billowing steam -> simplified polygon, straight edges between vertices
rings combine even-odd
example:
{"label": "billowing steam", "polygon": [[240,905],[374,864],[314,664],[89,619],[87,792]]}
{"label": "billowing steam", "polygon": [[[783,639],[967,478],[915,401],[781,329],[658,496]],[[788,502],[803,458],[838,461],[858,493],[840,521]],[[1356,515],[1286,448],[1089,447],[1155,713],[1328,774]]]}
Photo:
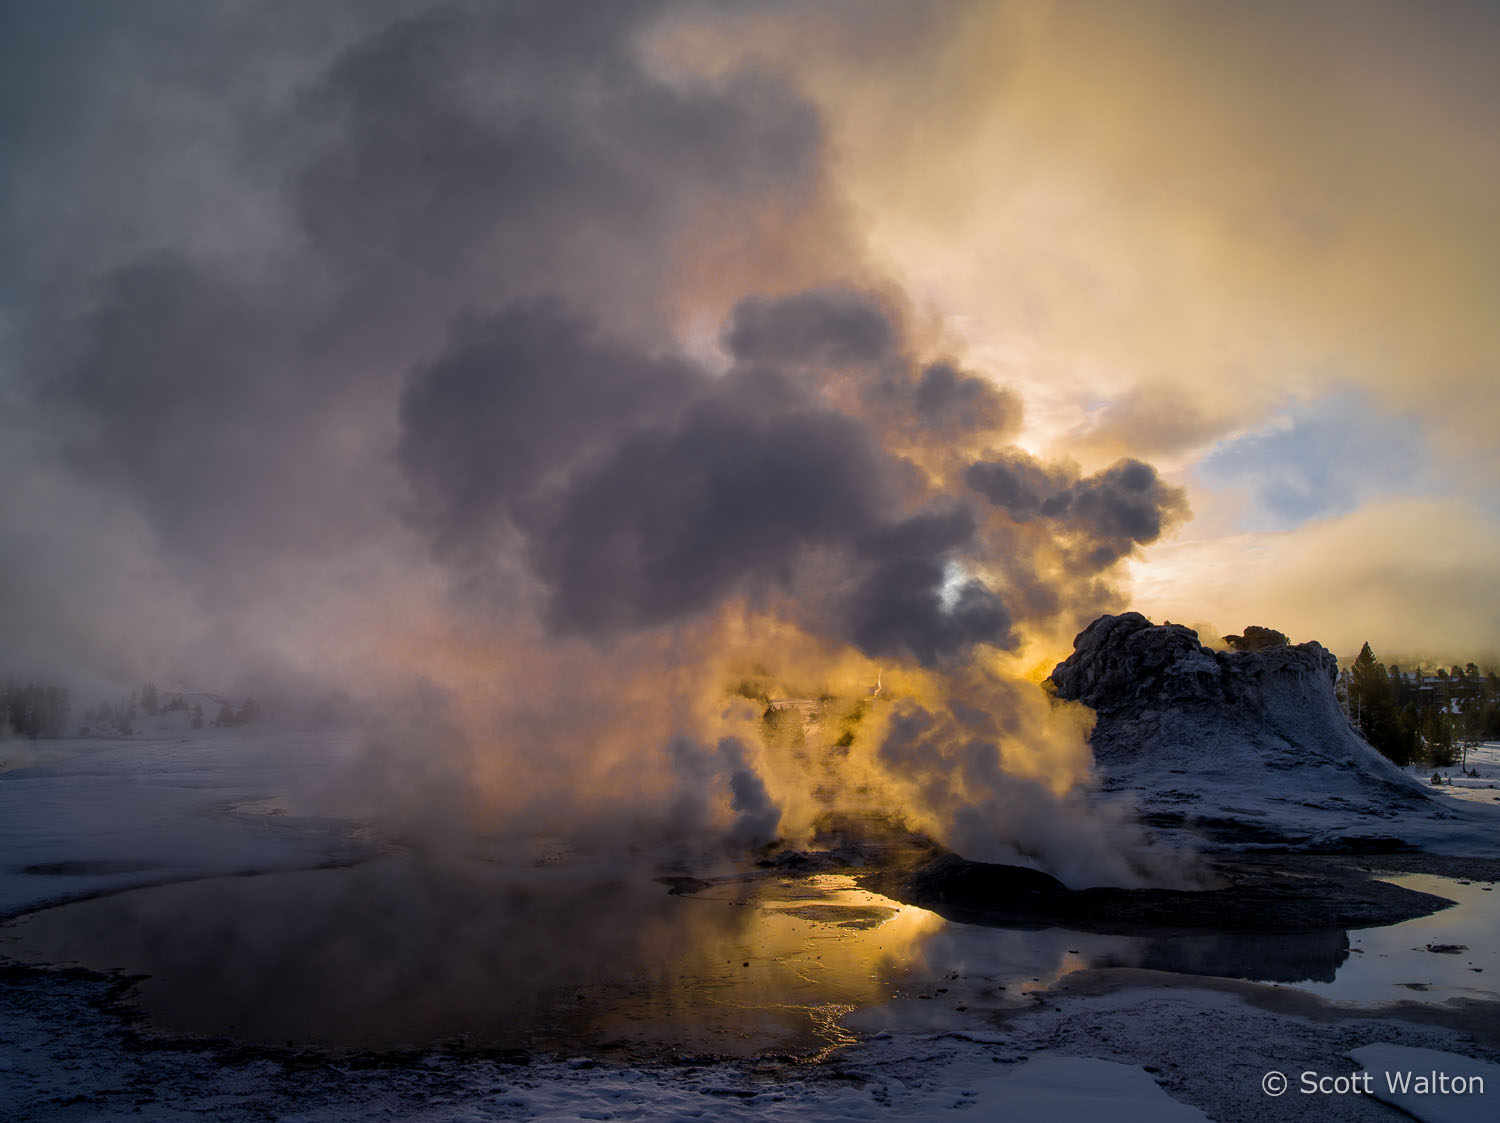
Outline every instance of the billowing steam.
{"label": "billowing steam", "polygon": [[[326,20],[278,9],[160,6],[172,18],[101,27],[55,58],[72,85],[35,130],[7,145],[24,181],[5,206],[20,311],[6,342],[21,481],[2,502],[21,535],[0,592],[12,654],[111,675],[244,676],[349,692],[376,730],[360,780],[409,822],[750,844],[809,838],[834,812],[894,814],[977,857],[1032,861],[1074,882],[1136,880],[1145,868],[1122,815],[1086,804],[1088,714],[1051,703],[1036,683],[1041,657],[1112,601],[1111,566],[1187,514],[1182,493],[1136,459],[1088,476],[1020,450],[1020,399],[919,332],[905,298],[865,263],[827,172],[829,155],[816,108],[775,74],[751,65],[710,79],[648,63],[640,45],[662,5],[481,4],[328,6]],[[63,207],[41,188],[69,160],[86,171]],[[183,69],[160,35],[219,65]],[[166,146],[158,113],[193,105]],[[62,15],[35,9],[36,34]],[[101,104],[120,120],[93,128]]]}

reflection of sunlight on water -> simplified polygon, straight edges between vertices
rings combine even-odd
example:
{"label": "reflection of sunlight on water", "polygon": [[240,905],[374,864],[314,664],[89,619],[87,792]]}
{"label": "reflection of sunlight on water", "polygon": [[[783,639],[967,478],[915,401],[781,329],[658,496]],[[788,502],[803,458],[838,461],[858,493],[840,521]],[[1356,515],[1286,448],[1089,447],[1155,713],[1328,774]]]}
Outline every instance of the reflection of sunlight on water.
{"label": "reflection of sunlight on water", "polygon": [[[962,1027],[988,1012],[1023,1006],[1074,971],[1120,966],[1288,982],[1344,1000],[1365,1002],[1423,996],[1391,987],[1420,966],[1449,980],[1431,999],[1460,994],[1496,998],[1500,961],[1475,973],[1468,968],[1498,959],[1485,934],[1500,928],[1500,894],[1442,878],[1408,876],[1391,881],[1463,901],[1459,908],[1397,926],[1351,933],[1353,944],[1368,953],[1349,955],[1343,932],[1286,935],[1190,931],[1147,937],[1048,929],[1001,929],[949,922],[935,914],[859,888],[849,876],[824,874],[800,879],[774,878],[724,883],[685,902],[700,910],[742,909],[748,916],[741,925],[706,924],[671,966],[656,999],[617,1009],[599,1023],[621,1037],[641,1041],[688,1037],[713,1041],[717,1052],[748,1050],[774,1036],[816,1056],[854,1040],[856,1034],[892,1029],[932,1031]],[[1467,943],[1471,953],[1455,957],[1425,952],[1424,944]],[[1307,982],[1321,975],[1331,982]]]}
{"label": "reflection of sunlight on water", "polygon": [[[34,913],[0,926],[0,953],[33,963],[74,963],[141,976],[135,995],[150,1024],[172,1032],[344,1049],[461,1040],[473,1046],[592,1049],[748,1056],[768,1052],[816,1058],[871,1031],[972,1029],[976,1018],[1024,1004],[1074,970],[1119,966],[1289,982],[1338,1000],[1368,1002],[1400,998],[1497,997],[1500,961],[1490,936],[1500,925],[1500,893],[1440,878],[1402,877],[1393,881],[1464,901],[1460,908],[1398,926],[1352,933],[1353,956],[1342,932],[1285,935],[1196,931],[1130,936],[1049,929],[1001,929],[957,923],[859,887],[851,876],[829,873],[800,877],[745,871],[717,879],[697,894],[671,896],[648,876],[610,877],[584,864],[501,866],[491,861],[438,870],[401,858],[354,868],[214,879],[132,891]],[[1425,943],[1468,944],[1459,956],[1428,953]],[[1431,986],[1426,995],[1398,988],[1409,981]]]}
{"label": "reflection of sunlight on water", "polygon": [[170,1033],[225,1035],[252,1042],[377,1049],[441,1040],[505,1047],[576,1048],[605,1045],[745,1055],[770,1050],[816,1055],[853,1039],[843,1020],[852,1010],[884,1000],[924,970],[923,944],[946,926],[938,916],[859,888],[848,876],[779,877],[762,874],[731,876],[696,896],[671,896],[646,877],[613,880],[570,863],[505,868],[489,861],[438,870],[400,858],[353,868],[206,879],[126,892],[29,914],[0,927],[0,952],[31,963],[80,965],[139,976],[133,995],[152,1024]]}
{"label": "reflection of sunlight on water", "polygon": [[30,914],[0,928],[0,951],[35,963],[71,963],[143,976],[135,996],[151,1024],[170,1032],[339,1048],[378,1048],[440,1040],[506,1047],[659,1049],[744,1056],[769,1051],[817,1057],[876,1027],[939,1025],[1015,1004],[1077,966],[1097,965],[1120,955],[1121,939],[1052,930],[1022,932],[949,923],[937,915],[861,888],[848,875],[781,876],[757,873],[725,877],[696,895],[672,896],[646,878],[609,882],[571,863],[503,867],[486,861],[445,873],[395,858],[355,868],[215,879],[137,890]]}
{"label": "reflection of sunlight on water", "polygon": [[1074,971],[1088,968],[1093,964],[1076,953],[1064,952],[1056,966],[1042,978],[1029,980],[1020,984],[1020,989],[1024,994],[1036,990],[1044,990],[1049,988],[1060,979]]}
{"label": "reflection of sunlight on water", "polygon": [[[803,879],[768,879],[725,885],[682,901],[685,907],[703,916],[686,948],[663,965],[640,1000],[605,1011],[593,1022],[607,1040],[645,1041],[681,1037],[684,1027],[718,1052],[740,1052],[764,1046],[767,1034],[783,1038],[791,1049],[819,1053],[855,1040],[842,1021],[854,1009],[882,1001],[904,978],[922,971],[921,943],[946,923],[935,914],[856,887],[852,878],[841,875],[817,875]],[[721,910],[745,910],[741,924],[725,926]]]}
{"label": "reflection of sunlight on water", "polygon": [[[1493,1001],[1500,1000],[1500,950],[1494,939],[1500,928],[1500,889],[1459,879],[1423,874],[1382,876],[1381,880],[1456,901],[1455,907],[1388,927],[1350,932],[1351,954],[1332,982],[1297,984],[1334,1001],[1365,1004],[1412,1000],[1438,1002],[1461,997]],[[1428,951],[1428,945],[1464,946],[1464,950],[1450,953]]]}

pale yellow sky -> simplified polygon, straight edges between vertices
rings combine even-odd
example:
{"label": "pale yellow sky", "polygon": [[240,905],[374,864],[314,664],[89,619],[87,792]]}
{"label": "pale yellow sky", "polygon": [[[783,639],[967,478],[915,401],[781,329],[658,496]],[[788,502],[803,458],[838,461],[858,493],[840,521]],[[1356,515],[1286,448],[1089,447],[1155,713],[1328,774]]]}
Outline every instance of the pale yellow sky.
{"label": "pale yellow sky", "polygon": [[790,71],[826,114],[838,181],[873,269],[898,281],[969,364],[1020,390],[1029,409],[1022,444],[1096,468],[1126,454],[1147,458],[1190,491],[1195,520],[1133,563],[1136,606],[1151,614],[1211,621],[1228,631],[1259,621],[1348,652],[1364,640],[1396,650],[1500,652],[1500,499],[1500,192],[1500,9],[1480,4],[1140,2],[1122,5],[1037,2],[871,8],[863,21],[833,5],[820,20],[802,8],[665,33],[656,44],[663,57],[710,70],[752,58]]}

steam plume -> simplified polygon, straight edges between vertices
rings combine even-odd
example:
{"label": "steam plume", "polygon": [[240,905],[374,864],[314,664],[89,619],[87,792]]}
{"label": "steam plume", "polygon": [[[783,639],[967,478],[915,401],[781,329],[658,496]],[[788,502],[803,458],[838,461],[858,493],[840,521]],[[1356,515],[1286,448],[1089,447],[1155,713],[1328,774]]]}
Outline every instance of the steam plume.
{"label": "steam plume", "polygon": [[[1027,646],[1068,635],[1112,599],[1111,566],[1187,514],[1182,493],[1136,459],[1087,477],[1020,451],[1021,399],[943,347],[924,344],[901,292],[863,259],[827,171],[830,155],[817,109],[781,76],[750,63],[713,78],[666,70],[640,48],[665,4],[611,4],[588,12],[542,4],[333,5],[324,20],[271,8],[144,5],[85,30],[45,5],[12,16],[30,34],[61,34],[70,91],[9,145],[24,182],[5,202],[5,241],[14,251],[6,426],[28,450],[19,484],[3,502],[25,545],[7,560],[0,605],[13,654],[110,675],[252,676],[350,692],[379,726],[389,801],[416,819],[452,808],[476,831],[552,827],[659,832],[749,844],[807,837],[834,808],[880,808],[980,856],[1030,860],[1076,880],[1130,881],[1141,871],[1119,855],[1122,825],[1072,794],[1088,781],[1087,716],[1051,704],[1028,677]],[[821,698],[818,722],[780,749],[766,733],[765,697],[785,690]],[[96,232],[81,243],[66,206],[26,207],[67,151],[89,174],[68,192]],[[194,105],[185,134],[160,146],[161,106]],[[189,43],[213,72],[175,66],[163,35]],[[111,130],[89,125],[103,104],[121,118]],[[111,176],[146,161],[160,174]]]}

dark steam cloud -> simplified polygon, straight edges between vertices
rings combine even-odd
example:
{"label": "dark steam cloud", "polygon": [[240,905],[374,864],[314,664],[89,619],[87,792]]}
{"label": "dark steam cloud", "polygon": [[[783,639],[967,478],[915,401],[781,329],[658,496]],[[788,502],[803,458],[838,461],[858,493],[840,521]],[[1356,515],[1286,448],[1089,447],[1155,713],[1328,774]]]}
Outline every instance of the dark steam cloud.
{"label": "dark steam cloud", "polygon": [[808,217],[823,218],[822,134],[818,116],[808,103],[776,80],[748,68],[715,82],[670,83],[644,69],[638,41],[667,3],[617,3],[589,13],[545,3],[426,5],[349,45],[309,88],[296,110],[318,135],[292,182],[290,205],[309,240],[366,302],[402,301],[434,294],[468,303],[558,291],[639,330],[660,329],[664,302],[696,240],[732,214],[752,238],[760,221],[794,228]]}
{"label": "dark steam cloud", "polygon": [[993,382],[977,376],[965,374],[946,362],[938,362],[925,368],[914,386],[913,401],[916,415],[925,430],[938,434],[1004,434],[1018,429],[1020,418],[1020,402],[1015,394],[997,387]]}
{"label": "dark steam cloud", "polygon": [[737,361],[833,365],[879,363],[893,355],[896,339],[886,309],[869,294],[832,287],[776,299],[751,296],[738,303],[723,337],[726,348]]}
{"label": "dark steam cloud", "polygon": [[730,375],[677,426],[636,434],[580,476],[532,516],[534,569],[553,589],[547,616],[561,630],[595,633],[663,624],[750,587],[789,583],[801,549],[848,546],[880,522],[884,463],[856,422],[843,415],[816,407],[788,408],[784,400],[792,388],[779,378]]}
{"label": "dark steam cloud", "polygon": [[314,529],[310,517],[315,513],[337,528],[334,510],[317,505],[335,468],[316,438],[328,419],[315,414],[317,371],[292,366],[297,320],[279,300],[264,298],[220,271],[169,253],[111,271],[94,287],[98,302],[79,318],[63,324],[39,367],[38,393],[61,452],[76,473],[119,494],[141,511],[161,540],[182,557],[222,563],[226,555],[271,541],[285,544]]}
{"label": "dark steam cloud", "polygon": [[[659,350],[670,344],[698,256],[724,227],[754,241],[767,225],[817,247],[837,243],[816,111],[786,85],[750,67],[713,80],[667,80],[647,68],[638,43],[664,5],[616,3],[587,17],[549,4],[331,3],[318,18],[284,6],[241,6],[219,11],[162,0],[85,20],[48,4],[10,7],[0,69],[23,88],[2,126],[14,170],[0,223],[6,253],[8,426],[42,436],[41,456],[26,467],[47,498],[12,491],[12,505],[52,503],[45,538],[22,550],[0,593],[0,611],[18,648],[46,648],[63,629],[48,549],[89,554],[98,516],[55,507],[55,473],[110,502],[115,567],[161,572],[193,589],[203,618],[186,627],[263,648],[286,646],[287,621],[272,621],[267,599],[294,620],[367,613],[345,598],[390,600],[397,571],[316,587],[359,552],[408,570],[418,550],[407,525],[466,541],[480,475],[519,495],[537,467],[554,472],[561,444],[586,457],[600,423],[616,437],[631,418],[664,422],[685,385],[681,362],[589,353],[588,331],[599,323]],[[463,395],[511,395],[469,403],[493,433],[452,442],[469,464],[402,439],[404,421],[419,429],[441,410],[460,417]],[[106,630],[144,635],[183,630],[161,622],[180,608],[126,597]],[[566,401],[567,363],[608,366],[619,378]],[[164,648],[143,652],[133,678],[205,659]],[[491,361],[516,373],[483,389],[464,370]],[[447,341],[445,365],[422,381],[407,378]],[[551,295],[587,312],[564,325]],[[717,272],[750,282],[756,267],[736,263]],[[552,369],[521,371],[543,349]]]}
{"label": "dark steam cloud", "polygon": [[982,643],[1008,648],[1015,645],[1009,612],[998,595],[978,580],[966,580],[950,591],[944,588],[948,578],[944,557],[969,545],[977,527],[968,509],[957,508],[952,511],[915,516],[876,535],[870,544],[866,573],[853,596],[851,617],[853,641],[871,654],[904,654],[930,665],[943,656]]}
{"label": "dark steam cloud", "polygon": [[1019,523],[1035,519],[1048,520],[1062,532],[1078,536],[1081,541],[1080,559],[1094,569],[1103,569],[1131,552],[1137,546],[1154,542],[1167,526],[1187,515],[1185,490],[1163,482],[1153,466],[1134,459],[1123,459],[1097,474],[1083,478],[1068,465],[1045,466],[1022,450],[1015,450],[968,466],[963,476],[966,483]]}
{"label": "dark steam cloud", "polygon": [[557,299],[536,299],[510,305],[490,317],[459,324],[444,354],[409,379],[400,399],[402,435],[397,455],[415,491],[415,520],[435,533],[440,544],[480,536],[515,517],[517,504],[555,482],[558,472],[594,457],[625,434],[677,412],[700,388],[701,378],[682,361],[654,359],[593,338],[589,324],[567,312]]}
{"label": "dark steam cloud", "polygon": [[[1007,653],[1077,626],[1111,600],[1109,566],[1186,514],[1181,494],[1138,460],[1090,476],[1038,464],[1014,446],[1023,413],[1016,394],[918,339],[904,296],[866,261],[829,174],[829,149],[818,110],[781,72],[753,61],[698,70],[651,40],[663,17],[694,19],[697,5],[389,2],[222,6],[150,1],[84,15],[65,5],[10,5],[0,71],[26,94],[0,117],[11,176],[0,203],[4,256],[0,452],[15,481],[0,497],[9,540],[0,556],[0,670],[82,666],[127,684],[164,676],[213,690],[254,674],[350,695],[382,730],[360,782],[385,784],[414,822],[522,821],[597,826],[599,806],[748,844],[811,828],[808,767],[827,771],[819,786],[878,792],[933,833],[1011,840],[1040,826],[1011,814],[1088,780],[1080,723],[1055,711]],[[725,696],[746,666],[846,705],[844,751],[812,764],[770,760],[750,695]],[[889,699],[932,720],[885,735]],[[1013,717],[991,729],[979,717],[999,706]]]}
{"label": "dark steam cloud", "polygon": [[[403,394],[401,458],[417,493],[418,519],[433,528],[440,551],[465,538],[477,550],[499,523],[523,533],[529,568],[549,593],[543,616],[557,633],[604,637],[667,624],[737,596],[791,590],[808,553],[831,550],[844,573],[825,593],[821,623],[872,655],[907,656],[928,664],[976,642],[1011,644],[1008,615],[998,597],[975,579],[944,599],[945,564],[972,542],[977,524],[967,508],[902,516],[901,464],[882,448],[868,423],[831,407],[791,376],[759,364],[716,377],[595,340],[587,327],[551,302],[530,302],[461,331],[451,350],[413,377]],[[780,309],[793,308],[807,364],[850,363],[848,310],[858,307],[864,335],[883,341],[871,354],[884,361],[895,327],[859,293],[757,303],[753,318],[775,322]],[[945,368],[947,394],[958,378]]]}

